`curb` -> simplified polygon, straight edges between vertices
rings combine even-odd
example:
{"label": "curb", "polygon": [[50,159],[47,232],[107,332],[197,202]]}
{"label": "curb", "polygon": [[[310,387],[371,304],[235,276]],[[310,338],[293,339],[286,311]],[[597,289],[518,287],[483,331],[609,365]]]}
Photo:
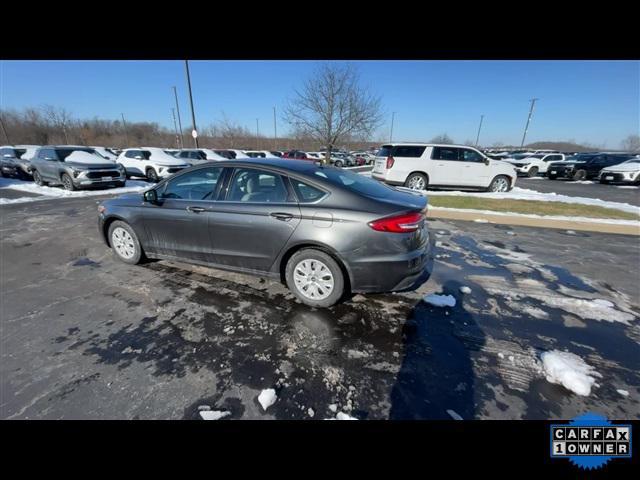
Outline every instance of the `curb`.
{"label": "curb", "polygon": [[481,220],[495,224],[513,225],[535,227],[570,230],[597,232],[640,236],[640,222],[636,225],[602,223],[595,221],[589,222],[566,220],[562,220],[550,218],[534,218],[525,216],[513,215],[495,215],[482,212],[475,213],[464,211],[441,210],[434,208],[429,208],[427,218],[470,221]]}

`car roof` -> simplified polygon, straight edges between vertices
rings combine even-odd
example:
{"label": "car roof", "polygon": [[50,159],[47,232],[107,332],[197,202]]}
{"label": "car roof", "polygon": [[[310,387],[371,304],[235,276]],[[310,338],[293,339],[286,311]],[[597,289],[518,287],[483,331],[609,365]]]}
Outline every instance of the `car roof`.
{"label": "car roof", "polygon": [[452,144],[429,143],[413,142],[391,142],[383,144],[383,146],[418,146],[433,147],[433,146],[440,147],[447,147],[468,148],[472,148],[476,149],[478,148],[466,145]]}

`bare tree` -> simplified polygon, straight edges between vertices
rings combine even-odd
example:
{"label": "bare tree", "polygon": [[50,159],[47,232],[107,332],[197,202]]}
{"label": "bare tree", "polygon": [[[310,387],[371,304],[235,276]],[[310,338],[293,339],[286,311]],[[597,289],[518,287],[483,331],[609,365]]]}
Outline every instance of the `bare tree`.
{"label": "bare tree", "polygon": [[621,145],[624,150],[632,152],[640,152],[640,135],[632,134],[622,141]]}
{"label": "bare tree", "polygon": [[328,162],[333,148],[345,142],[352,137],[369,138],[382,123],[381,99],[371,93],[360,84],[359,74],[352,65],[322,64],[305,82],[301,90],[295,90],[295,94],[284,110],[284,119],[293,129],[297,136],[309,137],[327,148],[324,162]]}
{"label": "bare tree", "polygon": [[443,144],[453,144],[454,140],[445,133],[444,134],[438,135],[434,137],[430,140],[430,143]]}

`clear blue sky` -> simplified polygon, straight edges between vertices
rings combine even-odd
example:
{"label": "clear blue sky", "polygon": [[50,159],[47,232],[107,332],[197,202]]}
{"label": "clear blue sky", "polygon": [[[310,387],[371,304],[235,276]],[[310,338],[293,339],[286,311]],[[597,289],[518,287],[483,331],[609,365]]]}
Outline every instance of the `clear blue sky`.
{"label": "clear blue sky", "polygon": [[[364,61],[355,63],[360,71],[362,81],[381,96],[388,121],[380,130],[379,135],[388,137],[391,113],[395,111],[394,140],[428,140],[439,133],[447,133],[456,141],[475,140],[480,116],[485,115],[480,144],[488,145],[497,142],[519,145],[528,111],[530,98],[539,97],[526,141],[551,140],[573,140],[617,148],[624,137],[640,131],[640,61]],[[170,109],[175,105],[171,86],[177,85],[183,126],[191,126],[184,65],[182,61],[1,61],[0,66],[0,107],[18,109],[46,104],[64,107],[80,118],[118,119],[121,112],[131,121],[152,121],[173,129]],[[273,105],[278,109],[278,133],[286,132],[286,126],[280,115],[287,98],[313,70],[317,63],[312,61],[194,61],[190,63],[197,123],[201,127],[220,120],[224,113],[233,121],[255,131],[258,117],[261,134],[273,135]]]}

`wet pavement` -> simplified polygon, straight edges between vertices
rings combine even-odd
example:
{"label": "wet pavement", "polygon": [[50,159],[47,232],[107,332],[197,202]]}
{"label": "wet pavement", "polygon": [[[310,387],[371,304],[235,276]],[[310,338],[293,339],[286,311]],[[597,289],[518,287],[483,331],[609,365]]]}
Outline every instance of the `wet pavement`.
{"label": "wet pavement", "polygon": [[[466,419],[531,419],[568,418],[590,410],[618,419],[640,417],[640,245],[635,237],[462,222],[429,221],[438,243],[434,277],[414,293],[356,296],[330,309],[314,310],[298,303],[285,287],[272,280],[165,261],[153,261],[137,267],[118,262],[100,240],[96,228],[96,198],[60,199],[0,207],[1,253],[0,418],[198,419],[201,406],[232,413],[224,419],[325,419],[342,411],[360,419],[449,419],[456,415]],[[542,351],[565,350],[578,355],[602,375],[588,398],[546,381],[539,358]],[[435,307],[421,301],[424,294],[452,294],[457,300],[455,307]],[[275,388],[278,399],[265,413],[256,398],[265,388]],[[594,299],[609,300],[613,307],[590,303]],[[471,293],[461,294],[460,286],[469,286]]]}

